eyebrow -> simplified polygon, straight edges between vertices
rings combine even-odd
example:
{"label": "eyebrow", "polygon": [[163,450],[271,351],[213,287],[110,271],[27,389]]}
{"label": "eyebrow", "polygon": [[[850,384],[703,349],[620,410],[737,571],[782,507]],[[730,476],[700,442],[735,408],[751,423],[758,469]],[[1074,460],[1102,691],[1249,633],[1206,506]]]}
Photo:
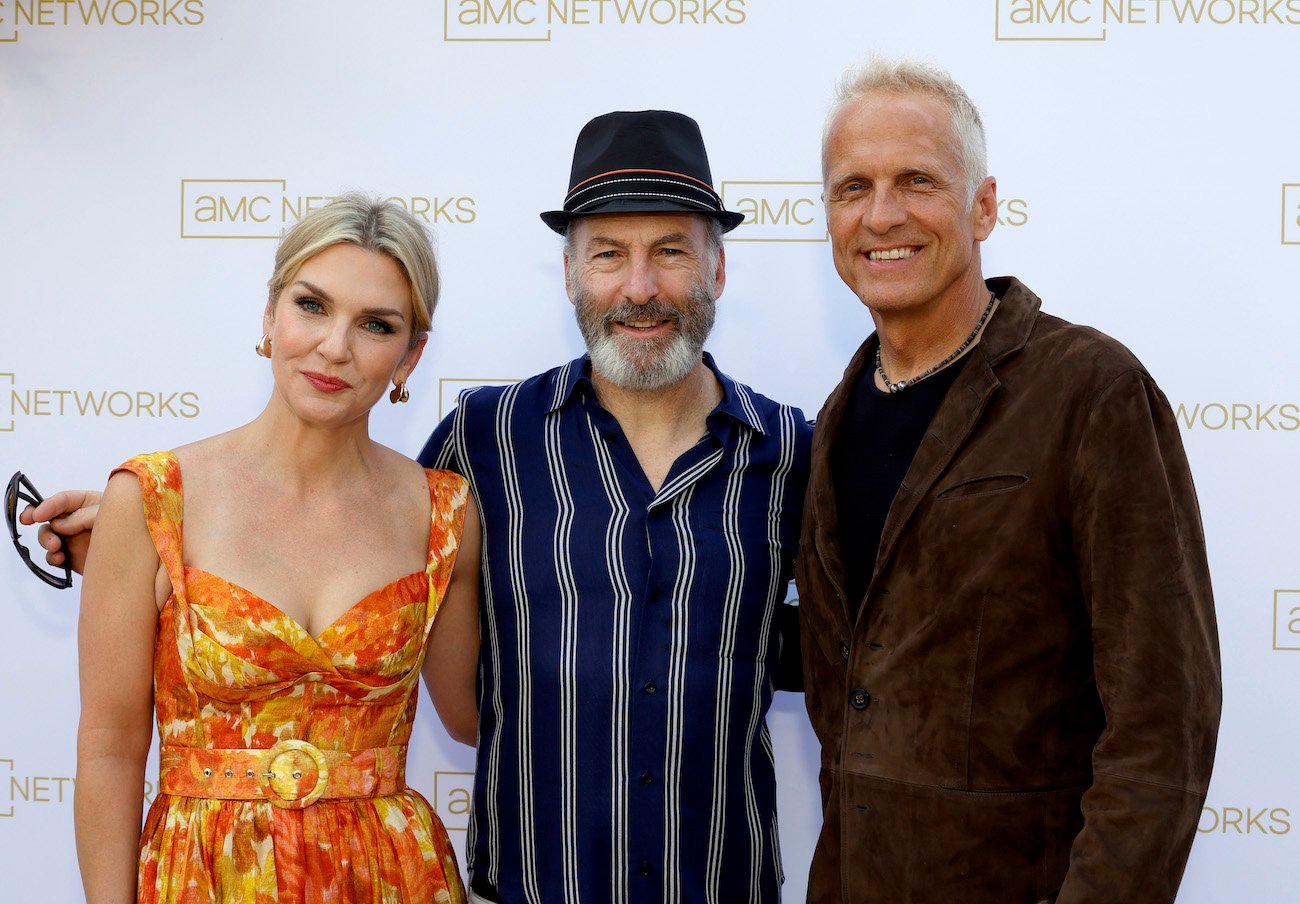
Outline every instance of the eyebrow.
{"label": "eyebrow", "polygon": [[[304,279],[299,279],[294,282],[292,287],[301,286],[305,287],[311,294],[315,295],[328,302],[333,303],[334,299],[323,289]],[[363,313],[370,316],[393,316],[405,322],[406,316],[400,309],[373,307],[364,309]]]}
{"label": "eyebrow", "polygon": [[327,301],[333,302],[333,299],[328,292],[308,281],[303,279],[297,279],[292,286],[304,286],[311,293],[318,296]]}
{"label": "eyebrow", "polygon": [[689,244],[692,238],[688,233],[682,232],[676,232],[657,238],[652,245],[677,244]]}
{"label": "eyebrow", "polygon": [[[692,238],[689,233],[680,231],[656,237],[648,244],[652,247],[668,244],[686,244],[691,242]],[[630,243],[610,237],[599,235],[594,235],[589,238],[589,244],[600,244],[620,248],[628,248]]]}

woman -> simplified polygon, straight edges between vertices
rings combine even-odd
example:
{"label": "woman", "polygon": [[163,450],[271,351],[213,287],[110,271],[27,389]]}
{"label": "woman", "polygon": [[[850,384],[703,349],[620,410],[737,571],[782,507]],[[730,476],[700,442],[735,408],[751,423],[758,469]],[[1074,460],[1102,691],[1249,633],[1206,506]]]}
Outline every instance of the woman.
{"label": "woman", "polygon": [[[447,834],[423,797],[404,786],[404,763],[421,666],[433,700],[454,735],[473,738],[479,551],[479,518],[463,477],[429,471],[368,437],[368,414],[382,395],[405,402],[407,380],[422,354],[439,286],[428,234],[402,207],[348,194],[306,215],[279,243],[258,353],[269,358],[275,386],[263,413],[243,427],[174,450],[136,457],[113,473],[105,490],[86,567],[79,631],[82,706],[75,802],[78,855],[88,902],[246,902],[463,901],[464,895]],[[145,763],[151,739],[151,705],[155,707],[161,747],[159,789],[140,832]]]}

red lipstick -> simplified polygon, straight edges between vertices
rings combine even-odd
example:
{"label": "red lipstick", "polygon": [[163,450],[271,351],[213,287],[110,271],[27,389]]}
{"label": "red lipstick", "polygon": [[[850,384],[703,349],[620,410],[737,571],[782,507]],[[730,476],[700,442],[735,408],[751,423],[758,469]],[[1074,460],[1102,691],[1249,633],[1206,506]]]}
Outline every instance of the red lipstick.
{"label": "red lipstick", "polygon": [[351,384],[341,378],[318,372],[305,371],[301,373],[315,389],[327,393],[335,393],[351,388]]}

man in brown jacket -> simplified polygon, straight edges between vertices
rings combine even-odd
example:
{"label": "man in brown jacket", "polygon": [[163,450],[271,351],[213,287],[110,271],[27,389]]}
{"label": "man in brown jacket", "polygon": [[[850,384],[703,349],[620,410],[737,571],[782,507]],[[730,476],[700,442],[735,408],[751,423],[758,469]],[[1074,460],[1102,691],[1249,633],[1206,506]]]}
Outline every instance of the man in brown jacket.
{"label": "man in brown jacket", "polygon": [[1105,335],[1040,312],[1040,299],[1014,278],[983,279],[979,248],[996,224],[996,182],[987,173],[982,125],[967,95],[943,71],[921,64],[877,62],[847,76],[830,114],[823,146],[825,200],[836,269],[871,312],[877,330],[860,348],[818,418],[798,569],[808,708],[822,747],[823,827],[810,873],[809,902],[916,904],[1140,904],[1174,901],[1205,796],[1213,759],[1221,698],[1216,626],[1198,506],[1174,417],[1164,396],[1132,353]]}

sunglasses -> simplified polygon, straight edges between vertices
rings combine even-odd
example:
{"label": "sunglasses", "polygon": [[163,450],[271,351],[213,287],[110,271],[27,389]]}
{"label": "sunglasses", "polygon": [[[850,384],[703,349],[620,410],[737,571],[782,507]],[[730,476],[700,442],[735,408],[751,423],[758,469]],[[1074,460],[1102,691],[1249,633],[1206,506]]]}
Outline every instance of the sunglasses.
{"label": "sunglasses", "polygon": [[63,575],[48,571],[32,560],[31,552],[20,540],[18,529],[18,503],[20,499],[34,506],[42,502],[43,498],[30,481],[20,472],[15,472],[8,482],[5,494],[5,515],[12,541],[17,551],[29,569],[39,578],[50,586],[60,589],[66,589],[72,586],[70,559],[63,538],[59,537],[61,550],[65,556],[65,563],[62,567]]}

